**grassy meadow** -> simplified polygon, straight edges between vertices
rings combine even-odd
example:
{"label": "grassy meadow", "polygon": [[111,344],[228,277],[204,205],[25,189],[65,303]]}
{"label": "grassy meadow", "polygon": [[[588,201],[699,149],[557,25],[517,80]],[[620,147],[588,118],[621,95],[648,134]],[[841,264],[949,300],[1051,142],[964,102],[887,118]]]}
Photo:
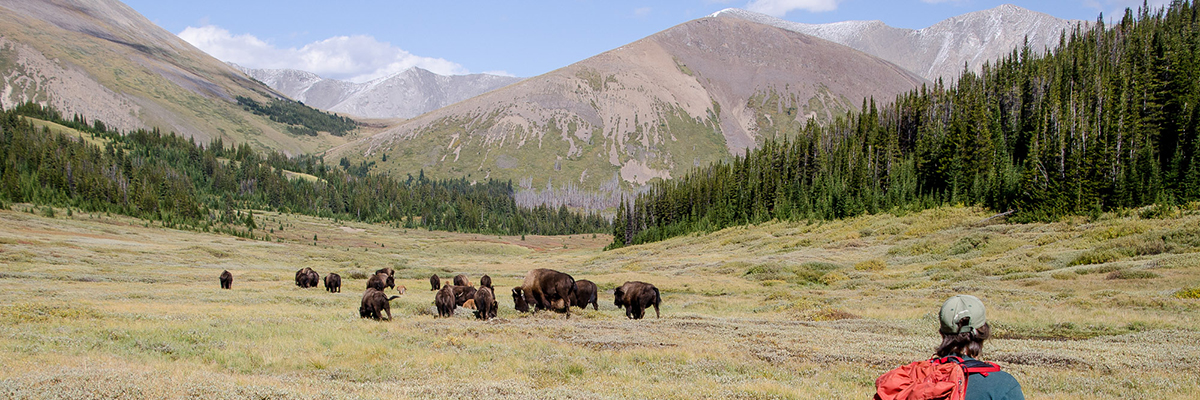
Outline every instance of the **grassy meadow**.
{"label": "grassy meadow", "polygon": [[[929,356],[936,342],[936,310],[945,298],[962,292],[983,298],[996,338],[986,344],[983,356],[1016,376],[1029,399],[1190,399],[1200,396],[1200,222],[1200,206],[1143,209],[1039,224],[1009,224],[981,209],[950,207],[905,215],[877,215],[832,222],[762,224],[603,252],[610,236],[505,237],[415,230],[255,211],[268,242],[168,229],[136,219],[15,205],[0,215],[0,399],[185,398],[241,399],[408,398],[634,399],[653,398],[810,399],[870,398],[875,378],[888,369]],[[599,284],[600,310],[528,315],[514,312],[509,290],[532,268],[553,268]],[[446,279],[463,272],[475,282],[487,273],[499,288],[500,318],[482,323],[461,310],[455,318],[435,318],[428,276],[435,273]],[[357,309],[368,272],[390,265],[407,291],[392,303],[393,321],[360,320]],[[663,290],[662,318],[630,321],[612,303],[611,290],[626,280],[645,280]],[[343,276],[343,294],[295,287],[294,271],[305,266]],[[216,276],[224,269],[234,273],[233,290],[220,290]]]}

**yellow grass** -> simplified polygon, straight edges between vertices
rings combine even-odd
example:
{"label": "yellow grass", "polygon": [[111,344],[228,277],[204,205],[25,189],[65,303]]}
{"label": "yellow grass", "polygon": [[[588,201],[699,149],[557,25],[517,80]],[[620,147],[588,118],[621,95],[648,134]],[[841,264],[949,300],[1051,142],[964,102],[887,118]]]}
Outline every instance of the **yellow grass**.
{"label": "yellow grass", "polygon": [[[255,211],[258,226],[275,230],[269,242],[166,229],[139,220],[58,210],[56,219],[19,211],[0,211],[0,387],[0,398],[707,398],[782,399],[870,398],[875,377],[892,367],[928,356],[936,341],[935,309],[953,293],[970,293],[984,298],[997,338],[987,343],[983,358],[999,362],[1021,382],[1028,398],[1195,398],[1200,390],[1198,300],[1189,294],[1200,286],[1200,214],[1186,209],[1160,220],[1109,214],[1096,221],[1074,219],[1048,224],[981,223],[989,214],[970,208],[945,208],[901,216],[879,215],[825,223],[769,223],[604,252],[609,236],[515,237],[408,230]],[[598,283],[601,310],[574,311],[569,319],[557,314],[522,315],[513,310],[509,290],[532,268],[554,268]],[[501,318],[481,323],[464,311],[450,319],[435,318],[427,278],[436,272],[444,280],[463,272],[475,282],[485,273],[495,280]],[[390,265],[408,292],[392,302],[392,322],[358,319],[357,308],[367,272]],[[611,290],[628,279],[654,282],[663,292],[663,319],[627,320],[612,304]],[[305,266],[343,276],[343,294],[293,285],[294,271]],[[1078,263],[1088,252],[1115,254],[1104,264]],[[223,269],[234,273],[233,290],[220,290],[216,277]]]}

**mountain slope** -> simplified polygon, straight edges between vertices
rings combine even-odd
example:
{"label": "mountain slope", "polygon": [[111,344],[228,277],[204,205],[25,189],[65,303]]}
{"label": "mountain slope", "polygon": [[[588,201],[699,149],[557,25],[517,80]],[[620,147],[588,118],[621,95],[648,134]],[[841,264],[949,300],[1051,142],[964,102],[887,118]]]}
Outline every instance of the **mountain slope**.
{"label": "mountain slope", "polygon": [[433,176],[512,179],[529,188],[534,182],[573,183],[589,190],[622,181],[637,186],[656,178],[675,177],[698,165],[727,159],[757,145],[763,138],[797,130],[810,117],[824,122],[861,105],[866,97],[885,99],[924,83],[922,79],[893,64],[826,40],[735,18],[704,18],[686,23],[572,65],[424,115],[388,131],[347,147],[332,157],[351,156],[376,164],[380,169],[409,174],[419,169]]}
{"label": "mountain slope", "polygon": [[368,118],[410,118],[478,95],[517,82],[521,78],[484,74],[458,75],[444,76],[419,68],[412,68],[391,76],[364,83],[357,83],[322,78],[309,72],[285,69],[252,69],[238,66],[243,72],[296,100],[316,108]]}
{"label": "mountain slope", "polygon": [[28,101],[52,105],[67,115],[80,114],[90,120],[100,119],[108,126],[123,130],[155,127],[193,137],[202,143],[216,137],[294,154],[311,152],[344,142],[341,138],[320,135],[316,137],[298,136],[287,133],[285,126],[245,111],[234,100],[239,95],[261,100],[281,95],[160,28],[124,4],[113,0],[0,0],[0,86],[0,105],[8,107]]}
{"label": "mountain slope", "polygon": [[1039,52],[1046,48],[1055,48],[1059,45],[1060,34],[1086,22],[1065,20],[1012,5],[1002,5],[991,9],[970,13],[947,19],[927,28],[916,30],[890,27],[880,21],[849,21],[826,24],[808,24],[798,23],[740,9],[727,9],[714,14],[739,18],[819,37],[849,46],[892,62],[929,80],[943,79],[949,81],[957,80],[965,63],[973,72],[980,72],[985,62],[992,62],[1021,46],[1027,38],[1031,49]]}

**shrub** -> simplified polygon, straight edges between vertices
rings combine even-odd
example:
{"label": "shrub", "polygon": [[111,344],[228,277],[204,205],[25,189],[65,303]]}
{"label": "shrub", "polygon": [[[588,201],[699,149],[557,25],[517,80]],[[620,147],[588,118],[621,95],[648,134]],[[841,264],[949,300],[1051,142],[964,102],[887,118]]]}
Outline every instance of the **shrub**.
{"label": "shrub", "polygon": [[1150,271],[1138,270],[1120,270],[1111,272],[1107,275],[1106,279],[1112,280],[1123,279],[1151,279],[1160,277],[1160,275]]}
{"label": "shrub", "polygon": [[858,271],[882,271],[886,268],[886,264],[883,260],[877,259],[872,259],[855,264],[854,268]]}
{"label": "shrub", "polygon": [[1112,249],[1100,250],[1095,249],[1086,252],[1080,255],[1069,264],[1071,266],[1081,265],[1100,264],[1116,261],[1124,257],[1124,255],[1117,251]]}
{"label": "shrub", "polygon": [[1174,297],[1182,299],[1200,299],[1200,286],[1195,287],[1182,289],[1178,291],[1174,295]]}

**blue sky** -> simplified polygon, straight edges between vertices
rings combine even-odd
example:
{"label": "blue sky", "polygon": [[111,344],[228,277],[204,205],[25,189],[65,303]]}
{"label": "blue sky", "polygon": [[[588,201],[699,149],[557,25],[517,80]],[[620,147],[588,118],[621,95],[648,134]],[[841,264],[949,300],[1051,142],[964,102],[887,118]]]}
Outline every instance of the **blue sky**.
{"label": "blue sky", "polygon": [[[324,1],[300,0],[212,0],[183,2],[155,0],[125,0],[126,4],[160,26],[180,36],[218,58],[257,68],[293,68],[311,71],[328,78],[366,81],[418,66],[443,74],[500,73],[524,77],[539,75],[620,46],[681,23],[730,7],[749,9],[804,23],[823,23],[850,20],[881,20],[894,27],[919,29],[959,14],[987,9],[1007,3],[1063,18],[1093,20],[1103,11],[1107,20],[1120,15],[1120,9],[1142,5],[1142,0],[772,0],[673,0],[667,1],[619,0],[500,1],[468,0],[458,1],[360,0]],[[1166,4],[1167,0],[1150,0],[1150,4]]]}

